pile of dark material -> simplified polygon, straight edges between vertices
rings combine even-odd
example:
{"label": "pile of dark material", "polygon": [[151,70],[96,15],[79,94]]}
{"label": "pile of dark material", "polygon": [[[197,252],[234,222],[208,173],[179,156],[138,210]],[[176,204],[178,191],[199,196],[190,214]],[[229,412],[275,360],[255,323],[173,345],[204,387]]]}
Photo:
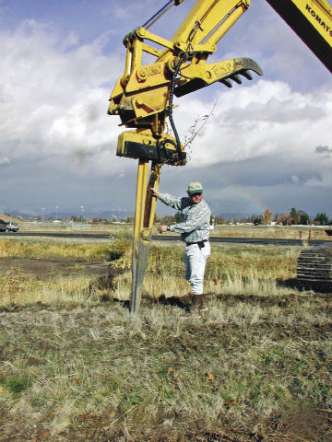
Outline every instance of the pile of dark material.
{"label": "pile of dark material", "polygon": [[297,267],[297,277],[298,281],[304,289],[310,289],[321,292],[332,292],[332,246],[322,245],[324,246],[313,247],[303,250],[298,258]]}

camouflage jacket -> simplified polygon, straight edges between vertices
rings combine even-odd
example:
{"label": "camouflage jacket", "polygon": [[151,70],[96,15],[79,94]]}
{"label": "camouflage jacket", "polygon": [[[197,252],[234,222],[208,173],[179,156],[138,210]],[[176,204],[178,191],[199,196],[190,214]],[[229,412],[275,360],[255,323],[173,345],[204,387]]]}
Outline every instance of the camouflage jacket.
{"label": "camouflage jacket", "polygon": [[174,224],[170,226],[170,231],[180,233],[183,241],[190,243],[198,242],[204,240],[208,240],[209,236],[211,211],[207,203],[203,200],[197,204],[192,204],[191,199],[187,197],[178,198],[168,194],[159,193],[158,199],[168,206],[172,207],[180,212],[181,222]]}

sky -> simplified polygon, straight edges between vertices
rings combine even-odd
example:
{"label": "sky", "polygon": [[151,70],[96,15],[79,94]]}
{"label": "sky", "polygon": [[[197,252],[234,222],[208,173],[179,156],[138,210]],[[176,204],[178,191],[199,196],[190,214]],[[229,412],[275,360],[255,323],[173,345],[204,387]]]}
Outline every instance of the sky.
{"label": "sky", "polygon": [[[80,212],[82,205],[88,214],[116,210],[132,213],[135,199],[136,160],[115,157],[117,137],[120,131],[118,118],[106,114],[110,94],[116,80],[122,73],[124,58],[123,36],[146,21],[155,11],[165,4],[165,0],[25,0],[0,0],[0,179],[1,185],[0,212],[18,210],[28,213],[63,211]],[[182,139],[188,138],[192,125],[204,126],[193,142],[188,153],[190,160],[185,167],[162,167],[161,191],[182,196],[189,181],[198,180],[204,184],[206,198],[215,214],[234,213],[260,214],[267,207],[275,213],[285,212],[293,207],[307,211],[311,216],[323,211],[332,216],[332,117],[332,77],[330,73],[264,0],[252,0],[252,5],[220,43],[210,62],[240,56],[253,58],[263,69],[264,75],[230,89],[218,84],[176,100],[175,118]],[[169,39],[193,5],[194,0],[186,0],[183,5],[175,8],[150,30]],[[166,209],[160,205],[157,212],[164,213]],[[210,116],[203,124],[205,114]]]}

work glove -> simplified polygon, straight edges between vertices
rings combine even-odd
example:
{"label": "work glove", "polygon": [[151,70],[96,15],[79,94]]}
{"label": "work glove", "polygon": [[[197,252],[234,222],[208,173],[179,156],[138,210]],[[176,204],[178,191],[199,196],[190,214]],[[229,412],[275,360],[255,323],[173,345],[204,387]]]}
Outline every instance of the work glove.
{"label": "work glove", "polygon": [[159,233],[166,233],[164,232],[168,231],[168,226],[166,225],[160,225],[158,229]]}

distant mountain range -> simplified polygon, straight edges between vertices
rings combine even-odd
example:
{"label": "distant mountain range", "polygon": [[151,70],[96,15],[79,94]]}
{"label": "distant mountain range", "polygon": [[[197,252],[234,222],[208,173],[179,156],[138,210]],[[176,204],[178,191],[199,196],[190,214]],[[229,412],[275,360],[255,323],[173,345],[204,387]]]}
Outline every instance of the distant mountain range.
{"label": "distant mountain range", "polygon": [[[51,211],[39,209],[40,210],[16,210],[6,211],[7,217],[24,218],[45,218],[60,219],[69,218],[73,216],[88,218],[117,219],[123,219],[133,216],[133,211],[118,209],[105,210],[95,209],[85,209],[80,210],[74,209]],[[235,219],[242,219],[254,215],[250,213],[230,212],[228,213],[214,213],[214,215],[222,217],[228,220]]]}
{"label": "distant mountain range", "polygon": [[87,218],[102,218],[106,219],[113,218],[125,218],[129,216],[132,216],[132,212],[127,210],[100,210],[96,209],[88,210],[84,209],[80,210],[71,209],[60,211],[61,210],[56,211],[41,210],[42,209],[36,210],[11,210],[5,212],[7,216],[11,216],[25,218],[50,218],[59,219],[68,218],[72,216],[81,216]]}

